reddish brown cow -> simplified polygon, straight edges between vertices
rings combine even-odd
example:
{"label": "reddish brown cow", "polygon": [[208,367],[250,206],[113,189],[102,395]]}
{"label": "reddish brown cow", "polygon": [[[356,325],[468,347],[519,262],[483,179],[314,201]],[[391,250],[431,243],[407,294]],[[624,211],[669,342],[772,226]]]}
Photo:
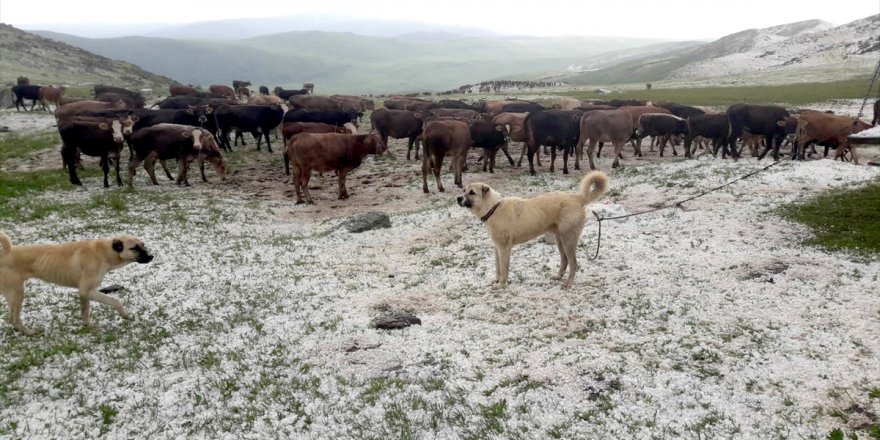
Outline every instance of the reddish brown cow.
{"label": "reddish brown cow", "polygon": [[63,96],[59,99],[58,104],[58,106],[64,106],[72,103],[86,101],[90,100],[89,98],[81,97],[69,97]]}
{"label": "reddish brown cow", "polygon": [[589,141],[587,154],[591,169],[596,169],[593,159],[593,152],[597,143],[602,142],[611,142],[614,146],[614,160],[611,168],[618,167],[623,147],[628,139],[633,135],[633,123],[629,113],[621,110],[605,110],[585,113],[580,121],[580,135],[576,149],[576,164],[580,161],[584,144]]}
{"label": "reddish brown cow", "polygon": [[798,156],[803,159],[806,146],[811,143],[815,143],[836,148],[834,158],[843,160],[846,147],[849,146],[855,164],[858,164],[858,157],[854,144],[849,144],[847,137],[852,134],[871,128],[869,124],[853,118],[835,115],[817,111],[803,111],[800,116],[797,128],[797,134]]}
{"label": "reddish brown cow", "polygon": [[462,120],[444,119],[433,119],[425,122],[423,132],[424,153],[422,160],[423,192],[428,193],[427,177],[429,170],[433,169],[439,192],[445,192],[440,178],[440,174],[444,157],[449,154],[452,158],[454,171],[454,184],[462,188],[462,170],[467,152],[472,143],[468,123]]}
{"label": "reddish brown cow", "polygon": [[199,91],[192,87],[179,84],[169,85],[169,92],[171,96],[176,96],[195,95]]}
{"label": "reddish brown cow", "polygon": [[366,135],[354,135],[330,133],[301,133],[288,140],[285,160],[293,162],[292,184],[294,184],[297,196],[297,204],[304,203],[302,193],[305,192],[305,203],[314,204],[309,191],[309,182],[312,170],[322,172],[337,171],[339,180],[339,188],[338,199],[343,200],[350,198],[344,182],[348,173],[359,166],[368,154],[383,154],[388,149],[376,131]]}
{"label": "reddish brown cow", "polygon": [[313,122],[288,122],[283,124],[282,129],[282,135],[285,145],[289,139],[300,133],[329,133],[352,134],[357,134],[356,129],[350,122],[342,126]]}
{"label": "reddish brown cow", "polygon": [[237,99],[235,92],[231,87],[223,85],[215,84],[209,86],[209,91],[214,94],[222,96],[229,99],[233,99],[233,100]]}
{"label": "reddish brown cow", "polygon": [[[508,141],[523,142],[523,146],[522,151],[516,166],[520,167],[527,151],[527,146],[525,143],[527,139],[524,126],[524,121],[528,113],[512,113],[504,112],[498,114],[493,118],[493,122],[497,125],[501,125],[506,127],[508,131]],[[538,166],[541,166],[540,154],[537,151],[536,156]]]}
{"label": "reddish brown cow", "polygon": [[80,101],[67,104],[56,108],[55,113],[56,120],[66,117],[78,115],[84,112],[98,112],[112,110],[126,110],[127,108],[123,101],[112,102],[90,101]]}
{"label": "reddish brown cow", "polygon": [[290,97],[288,101],[289,104],[292,109],[307,109],[328,111],[341,110],[340,105],[329,98],[324,96],[306,95],[296,95]]}
{"label": "reddish brown cow", "polygon": [[59,102],[63,96],[66,89],[65,87],[40,87],[39,92],[39,97],[41,105],[44,110],[49,111],[47,103],[51,103],[55,105],[56,109],[60,106]]}

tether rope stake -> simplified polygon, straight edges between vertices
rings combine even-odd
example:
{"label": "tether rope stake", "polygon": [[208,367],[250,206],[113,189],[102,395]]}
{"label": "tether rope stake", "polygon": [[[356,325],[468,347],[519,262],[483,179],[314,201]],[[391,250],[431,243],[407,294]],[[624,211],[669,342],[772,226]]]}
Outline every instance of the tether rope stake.
{"label": "tether rope stake", "polygon": [[597,241],[596,251],[593,257],[588,257],[588,261],[593,261],[598,258],[601,242],[602,222],[605,220],[615,220],[652,213],[661,210],[674,207],[683,209],[683,204],[724,188],[761,172],[765,171],[774,166],[778,165],[781,162],[777,161],[764,167],[742,176],[736,179],[714,188],[710,189],[699,194],[674,203],[668,203],[656,208],[641,212],[612,217],[601,217],[594,211],[592,212],[598,221],[599,227]]}

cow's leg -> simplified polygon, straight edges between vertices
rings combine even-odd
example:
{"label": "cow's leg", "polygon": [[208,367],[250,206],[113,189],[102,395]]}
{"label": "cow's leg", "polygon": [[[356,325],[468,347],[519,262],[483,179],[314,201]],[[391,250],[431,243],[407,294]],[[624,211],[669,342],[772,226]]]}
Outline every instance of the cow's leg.
{"label": "cow's leg", "polygon": [[597,144],[597,140],[596,138],[593,138],[589,139],[589,145],[587,151],[587,156],[591,170],[595,170],[596,169],[593,158],[593,151],[594,151]]}
{"label": "cow's leg", "polygon": [[575,170],[580,170],[580,162],[582,158],[583,152],[583,147],[585,140],[585,136],[579,136],[577,143],[576,142],[574,151],[575,157]]}
{"label": "cow's leg", "polygon": [[536,172],[533,163],[534,157],[536,153],[537,152],[533,151],[531,147],[529,147],[527,153],[529,165],[529,171],[530,175],[536,175]]}
{"label": "cow's leg", "polygon": [[[689,133],[685,138],[684,141],[684,145],[685,157],[688,158],[692,158],[693,156],[691,152],[691,145],[694,139],[694,136]],[[694,154],[696,151],[697,147],[694,148]]]}
{"label": "cow's leg", "polygon": [[433,169],[439,192],[446,192],[442,185],[441,178],[442,165],[443,161],[445,155],[435,153],[432,155]]}
{"label": "cow's leg", "polygon": [[188,173],[189,163],[188,159],[185,155],[181,155],[178,159],[178,174],[176,182],[179,185],[189,186],[187,174]]}
{"label": "cow's leg", "polygon": [[[508,146],[508,142],[506,142],[502,145],[501,149],[509,161],[511,167],[514,166],[514,161],[510,154],[509,155]],[[493,161],[493,166],[494,164],[494,159]]]}
{"label": "cow's leg", "polygon": [[32,105],[30,110],[31,112],[34,111],[35,106],[37,102],[37,99],[32,99]]}
{"label": "cow's leg", "polygon": [[300,167],[294,162],[293,167],[292,182],[294,185],[295,190],[297,199],[295,204],[301,204],[305,203],[303,199],[302,180],[302,172]]}
{"label": "cow's leg", "polygon": [[518,160],[516,166],[521,168],[523,159],[526,155],[528,150],[528,143],[524,141],[522,145],[521,155],[520,156]]}
{"label": "cow's leg", "polygon": [[103,173],[103,182],[105,188],[109,188],[109,158],[105,152],[101,157],[100,165]]}
{"label": "cow's leg", "polygon": [[265,131],[263,134],[263,135],[265,138],[268,152],[271,153],[273,152],[271,146],[270,140],[269,131]]}
{"label": "cow's leg", "polygon": [[174,178],[171,174],[167,164],[167,161],[160,159],[159,158],[159,163],[165,174],[169,181],[170,180],[174,180]]}
{"label": "cow's leg", "polygon": [[291,175],[290,170],[290,159],[288,156],[288,152],[284,151],[282,155],[284,164],[285,174],[287,175]]}
{"label": "cow's leg", "polygon": [[345,183],[348,170],[344,169],[340,169],[342,170],[338,170],[339,195],[339,200],[345,200],[349,198],[349,194],[347,192],[346,183]]}
{"label": "cow's leg", "polygon": [[133,157],[129,159],[128,170],[128,177],[127,182],[129,186],[133,186],[133,178],[136,173],[136,168],[141,162],[138,158]]}
{"label": "cow's leg", "polygon": [[301,186],[305,194],[306,202],[309,204],[315,204],[311,196],[309,188],[309,182],[311,175],[311,169],[305,167],[301,167]]}
{"label": "cow's leg", "polygon": [[427,151],[425,151],[422,157],[422,165],[423,187],[423,192],[428,195],[429,191],[427,181],[427,175],[429,171],[430,159]]}
{"label": "cow's leg", "polygon": [[556,151],[556,147],[552,145],[550,152],[550,161],[551,159],[550,167],[550,171],[551,173],[555,172],[555,165]]}
{"label": "cow's leg", "polygon": [[205,174],[205,166],[203,157],[200,154],[198,158],[198,163],[201,177],[204,183],[205,183],[209,182]]}
{"label": "cow's leg", "polygon": [[773,146],[773,136],[771,135],[765,137],[768,142],[766,144],[763,150],[758,157],[758,160],[762,160],[765,156]]}
{"label": "cow's leg", "polygon": [[[567,167],[569,156],[572,155],[572,146],[568,144],[567,144],[563,146],[563,174],[569,174],[568,165]],[[554,150],[557,148],[553,146]]]}
{"label": "cow's leg", "polygon": [[119,156],[118,155],[115,159],[114,164],[117,186],[121,187],[122,186],[123,186],[122,180],[120,174],[120,163],[121,161]]}
{"label": "cow's leg", "polygon": [[151,183],[154,185],[158,185],[158,182],[155,176],[155,166],[156,158],[154,154],[152,154],[147,156],[147,157],[144,161],[144,167],[146,171],[150,178]]}
{"label": "cow's leg", "polygon": [[78,177],[76,171],[76,165],[77,149],[73,148],[66,148],[62,144],[62,160],[68,171],[71,184],[80,186],[83,184]]}

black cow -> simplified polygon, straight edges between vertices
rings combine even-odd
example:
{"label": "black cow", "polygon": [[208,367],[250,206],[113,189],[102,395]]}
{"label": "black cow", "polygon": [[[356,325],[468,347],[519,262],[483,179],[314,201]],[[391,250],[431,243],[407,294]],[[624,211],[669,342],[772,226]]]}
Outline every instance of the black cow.
{"label": "black cow", "polygon": [[259,91],[260,95],[268,96],[269,95],[269,91],[268,87],[264,86],[259,86]]}
{"label": "black cow", "polygon": [[286,101],[292,96],[299,95],[303,95],[308,94],[308,89],[290,90],[284,89],[279,86],[274,89],[275,94]]}
{"label": "black cow", "polygon": [[671,141],[673,153],[677,157],[677,152],[675,148],[676,141],[674,137],[688,134],[688,126],[686,120],[676,116],[672,115],[656,113],[646,113],[639,116],[637,137],[638,143],[647,136],[654,138],[660,139],[661,143],[660,148],[660,157],[664,155],[665,146],[667,141]]}
{"label": "black cow", "polygon": [[698,108],[667,101],[659,101],[654,105],[667,109],[674,115],[680,118],[687,119],[691,117],[697,116],[705,114],[705,111]]}
{"label": "black cow", "polygon": [[308,109],[295,109],[287,112],[284,116],[283,122],[315,122],[333,125],[343,125],[346,123],[352,123],[357,126],[357,119],[364,114],[362,112],[348,111],[341,110],[337,111],[310,110]]}
{"label": "black cow", "polygon": [[135,130],[163,123],[176,124],[197,127],[203,127],[210,130],[206,125],[214,126],[213,116],[209,120],[208,116],[213,114],[213,109],[209,106],[201,106],[182,110],[167,109],[157,110],[142,109],[135,112],[139,119],[135,123],[133,129]]}
{"label": "black cow", "polygon": [[[533,164],[534,155],[539,149],[541,145],[551,146],[551,160],[550,171],[554,172],[554,165],[557,148],[563,148],[563,173],[568,175],[567,161],[579,139],[580,127],[580,119],[584,112],[576,110],[547,110],[527,115],[524,124],[528,147],[527,151],[531,176],[536,174]],[[579,164],[575,161],[575,169],[579,169]]]}
{"label": "black cow", "polygon": [[61,152],[64,165],[69,172],[70,182],[75,185],[83,185],[76,173],[76,160],[79,152],[92,157],[100,157],[104,180],[104,188],[109,187],[109,159],[114,158],[117,184],[122,186],[119,170],[119,159],[124,139],[122,129],[122,124],[118,119],[79,116],[62,119],[57,123],[62,142]]}
{"label": "black cow", "polygon": [[222,147],[228,151],[232,151],[229,142],[229,134],[233,129],[237,129],[241,132],[250,132],[257,140],[257,150],[260,150],[262,138],[265,137],[268,152],[272,152],[269,135],[271,131],[281,123],[285,111],[278,105],[222,105],[214,109],[214,116],[218,134],[218,138]]}
{"label": "black cow", "polygon": [[96,96],[96,101],[107,102],[112,102],[123,101],[128,109],[141,109],[145,107],[145,101],[143,97],[134,97],[125,93],[107,92],[103,92]]}
{"label": "black cow", "polygon": [[532,113],[539,112],[545,110],[545,108],[539,104],[535,103],[515,103],[513,104],[508,104],[503,106],[501,112],[518,113]]}
{"label": "black cow", "polygon": [[593,101],[592,104],[597,105],[608,105],[617,108],[627,106],[643,106],[647,105],[647,101],[636,100],[632,99],[627,100],[619,99],[614,99],[606,101]]}
{"label": "black cow", "polygon": [[[422,132],[424,119],[424,114],[405,110],[397,110],[382,108],[371,113],[370,117],[372,128],[378,132],[384,144],[388,145],[388,138],[391,137],[399,139],[408,138],[407,160],[410,160],[410,154],[417,138]],[[416,152],[415,159],[419,158],[418,146]]]}
{"label": "black cow", "polygon": [[738,104],[728,107],[727,114],[730,126],[730,131],[722,152],[722,157],[729,153],[734,158],[739,157],[736,147],[736,141],[745,130],[754,135],[764,136],[766,144],[764,151],[759,155],[758,160],[763,158],[772,146],[773,150],[774,160],[778,160],[778,151],[786,135],[786,118],[790,116],[789,112],[782,107],[774,106],[743,104]]}
{"label": "black cow", "polygon": [[703,114],[705,115],[693,116],[687,120],[688,127],[688,131],[684,141],[685,153],[685,157],[692,158],[691,145],[694,139],[699,136],[712,140],[713,146],[713,154],[717,154],[718,148],[727,140],[729,133],[729,122],[726,114]]}
{"label": "black cow", "polygon": [[132,101],[140,103],[141,107],[137,108],[142,108],[145,102],[145,99],[141,93],[129,90],[124,88],[111,86],[101,85],[94,85],[94,95],[97,101],[98,96],[105,93],[115,93],[125,95],[130,97]]}
{"label": "black cow", "polygon": [[203,129],[185,125],[162,123],[137,130],[131,137],[133,154],[128,167],[128,184],[131,185],[137,166],[142,162],[153,184],[158,185],[154,170],[156,160],[162,161],[167,177],[171,179],[170,173],[164,166],[164,161],[177,158],[178,166],[177,184],[189,185],[187,177],[188,163],[198,157],[202,180],[208,182],[204,172],[203,158],[207,159],[214,167],[216,172],[225,180],[225,165],[214,138],[210,133]]}
{"label": "black cow", "polygon": [[435,104],[435,108],[458,109],[466,109],[473,110],[474,106],[459,100],[445,99],[439,101]]}
{"label": "black cow", "polygon": [[183,96],[175,96],[166,98],[153,105],[161,109],[185,109],[202,105],[210,105],[213,107],[217,107],[221,105],[239,105],[237,101],[224,98],[210,99],[196,97],[196,96],[185,95]]}
{"label": "black cow", "polygon": [[12,87],[12,91],[15,96],[15,100],[14,103],[18,112],[20,105],[26,112],[27,110],[23,100],[28,99],[32,100],[32,105],[30,111],[33,111],[35,105],[40,98],[39,93],[40,86],[36,85],[17,85]]}
{"label": "black cow", "polygon": [[509,160],[511,166],[514,166],[514,162],[507,149],[507,131],[503,126],[497,125],[490,119],[470,119],[468,122],[472,144],[472,148],[479,148],[483,150],[483,169],[484,173],[488,169],[489,173],[494,173],[494,167],[497,153],[500,148]]}

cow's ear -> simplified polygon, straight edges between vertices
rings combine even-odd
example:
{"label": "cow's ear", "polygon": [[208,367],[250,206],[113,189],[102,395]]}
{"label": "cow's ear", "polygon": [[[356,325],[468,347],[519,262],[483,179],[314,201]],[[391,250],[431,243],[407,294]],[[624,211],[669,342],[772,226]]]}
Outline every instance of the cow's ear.
{"label": "cow's ear", "polygon": [[181,131],[181,133],[182,137],[187,138],[191,138],[192,136],[192,132],[188,130],[183,130],[185,131]]}
{"label": "cow's ear", "polygon": [[194,113],[194,108],[191,106],[190,106],[185,110],[187,114],[193,115]]}
{"label": "cow's ear", "polygon": [[110,127],[107,123],[103,123],[103,122],[98,124],[98,128],[102,130],[109,130],[110,128]]}
{"label": "cow's ear", "polygon": [[132,122],[136,122],[140,119],[139,116],[135,115],[130,115]]}
{"label": "cow's ear", "polygon": [[113,240],[112,245],[112,249],[116,252],[118,253],[123,251],[124,250],[124,246],[122,241],[120,240]]}
{"label": "cow's ear", "polygon": [[785,127],[786,124],[784,120],[777,121],[777,126],[781,127]]}

